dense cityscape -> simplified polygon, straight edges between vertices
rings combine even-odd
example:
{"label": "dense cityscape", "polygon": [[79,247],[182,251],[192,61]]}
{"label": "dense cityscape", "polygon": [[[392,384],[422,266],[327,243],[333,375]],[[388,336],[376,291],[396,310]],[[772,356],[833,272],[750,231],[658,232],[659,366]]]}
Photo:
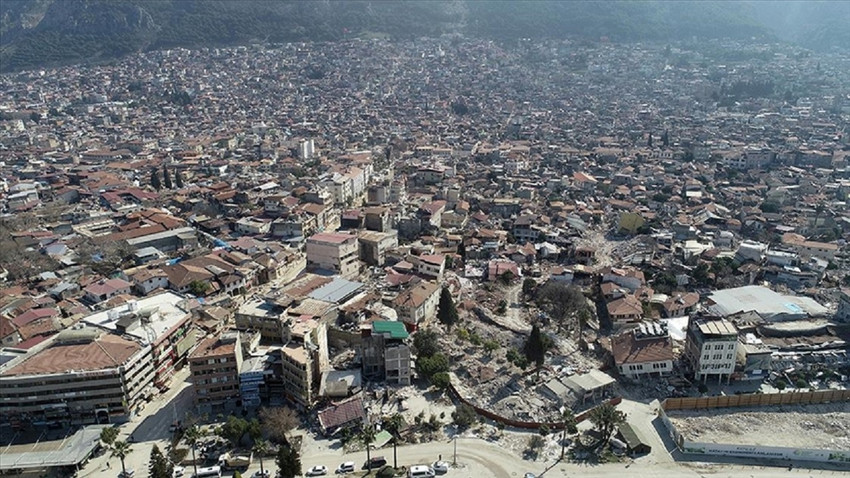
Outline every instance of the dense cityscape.
{"label": "dense cityscape", "polygon": [[765,477],[808,471],[841,474],[850,464],[850,266],[846,239],[850,234],[850,54],[816,52],[784,44],[722,40],[630,44],[581,40],[497,42],[445,35],[408,41],[367,39],[143,52],[113,62],[7,73],[0,80],[0,472],[17,476],[284,477],[333,473],[385,476],[701,476],[702,472]]}

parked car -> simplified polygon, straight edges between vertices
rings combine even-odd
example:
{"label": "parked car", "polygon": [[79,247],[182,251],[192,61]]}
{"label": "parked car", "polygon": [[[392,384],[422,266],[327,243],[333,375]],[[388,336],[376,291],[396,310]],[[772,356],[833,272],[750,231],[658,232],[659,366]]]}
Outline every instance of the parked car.
{"label": "parked car", "polygon": [[306,476],[319,476],[326,475],[328,471],[326,467],[323,465],[317,465],[312,467],[306,472]]}
{"label": "parked car", "polygon": [[254,478],[269,478],[270,476],[270,471],[268,470],[264,470],[262,471],[258,470],[252,475],[253,477]]}
{"label": "parked car", "polygon": [[350,462],[345,462],[339,465],[339,466],[336,470],[337,474],[354,472],[355,470],[355,464],[356,463],[348,461]]}
{"label": "parked car", "polygon": [[371,469],[379,468],[387,464],[387,460],[382,456],[378,456],[374,457],[371,457],[371,459],[365,462],[362,469],[369,469],[371,463]]}
{"label": "parked car", "polygon": [[525,473],[524,478],[536,478],[538,477],[534,474],[529,472],[527,473]]}
{"label": "parked car", "polygon": [[432,466],[433,470],[437,473],[443,474],[448,472],[449,470],[449,463],[444,461],[435,461]]}
{"label": "parked car", "polygon": [[129,468],[125,471],[119,472],[118,477],[119,478],[133,478],[135,474],[135,470],[131,468]]}
{"label": "parked car", "polygon": [[185,468],[181,466],[176,466],[173,468],[173,472],[172,474],[174,478],[179,478],[183,476],[185,472]]}

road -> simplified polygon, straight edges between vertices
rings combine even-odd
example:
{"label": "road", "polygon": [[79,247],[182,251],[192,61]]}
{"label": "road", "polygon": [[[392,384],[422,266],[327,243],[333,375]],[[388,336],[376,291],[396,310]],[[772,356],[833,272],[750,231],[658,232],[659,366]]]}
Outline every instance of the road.
{"label": "road", "polygon": [[[171,436],[170,427],[175,418],[182,419],[185,413],[192,409],[192,390],[188,379],[189,373],[188,366],[174,374],[171,388],[164,394],[158,396],[151,402],[136,416],[127,423],[120,425],[118,440],[127,440],[132,434],[133,440],[131,448],[132,452],[125,460],[126,467],[136,470],[136,478],[146,478],[150,453],[155,443],[165,453],[166,446],[169,444]],[[116,458],[111,458],[108,452],[102,455],[92,458],[79,473],[79,477],[115,478],[121,470],[120,461]]]}

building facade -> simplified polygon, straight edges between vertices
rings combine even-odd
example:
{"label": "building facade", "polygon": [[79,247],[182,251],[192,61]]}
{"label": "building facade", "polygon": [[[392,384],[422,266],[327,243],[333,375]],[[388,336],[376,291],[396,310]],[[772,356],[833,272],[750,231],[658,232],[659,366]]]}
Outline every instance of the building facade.
{"label": "building facade", "polygon": [[694,373],[695,379],[704,382],[716,375],[719,384],[725,378],[729,382],[736,365],[738,338],[737,330],[733,324],[723,319],[696,319],[692,318],[688,324],[685,356]]}
{"label": "building facade", "polygon": [[358,244],[357,237],[353,235],[330,233],[320,233],[312,236],[308,239],[306,244],[307,266],[310,270],[322,269],[334,272],[346,278],[351,278],[357,275],[359,269]]}

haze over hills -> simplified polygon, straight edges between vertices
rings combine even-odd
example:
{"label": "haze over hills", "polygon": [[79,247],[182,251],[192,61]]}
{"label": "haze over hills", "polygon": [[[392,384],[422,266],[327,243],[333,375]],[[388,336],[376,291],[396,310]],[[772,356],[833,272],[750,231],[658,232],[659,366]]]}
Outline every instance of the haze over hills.
{"label": "haze over hills", "polygon": [[522,2],[458,0],[437,0],[425,2],[309,1],[282,0],[278,1],[244,0],[230,1],[174,0],[5,0],[0,3],[0,70],[8,71],[84,61],[102,61],[138,51],[174,47],[223,46],[250,42],[327,41],[373,35],[406,38],[454,33],[509,41],[520,37],[541,38],[582,37],[597,39],[604,36],[616,41],[643,40],[672,41],[696,37],[777,38],[815,48],[848,47],[850,2],[822,2],[810,7],[812,2],[677,2],[655,1],[568,2],[554,1]]}

